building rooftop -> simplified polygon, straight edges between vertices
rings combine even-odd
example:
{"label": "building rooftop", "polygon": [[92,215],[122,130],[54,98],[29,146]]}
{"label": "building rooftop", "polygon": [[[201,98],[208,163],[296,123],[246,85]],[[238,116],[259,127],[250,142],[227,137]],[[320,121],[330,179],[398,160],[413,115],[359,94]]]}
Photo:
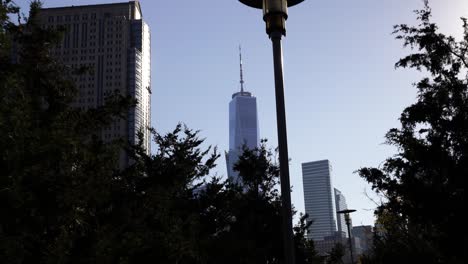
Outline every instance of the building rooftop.
{"label": "building rooftop", "polygon": [[253,97],[251,93],[249,92],[243,91],[241,92],[237,92],[232,95],[232,99],[239,96],[249,97]]}
{"label": "building rooftop", "polygon": [[134,4],[137,8],[141,15],[142,13],[140,4],[138,0],[134,1],[122,2],[113,3],[101,4],[79,5],[75,5],[58,7],[54,7],[40,8],[43,10],[59,10],[68,9],[81,8],[79,9],[86,8],[96,8],[107,7],[123,5]]}

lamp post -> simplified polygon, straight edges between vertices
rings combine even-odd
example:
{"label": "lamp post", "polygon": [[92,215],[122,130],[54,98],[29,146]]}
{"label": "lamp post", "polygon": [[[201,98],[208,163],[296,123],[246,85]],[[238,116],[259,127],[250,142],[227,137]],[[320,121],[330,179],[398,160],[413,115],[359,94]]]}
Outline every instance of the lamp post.
{"label": "lamp post", "polygon": [[275,84],[276,109],[280,170],[280,176],[282,204],[282,220],[284,252],[285,263],[290,264],[295,264],[295,259],[292,226],[291,200],[290,195],[289,163],[287,144],[287,137],[284,94],[283,68],[281,38],[286,34],[285,22],[288,17],[287,7],[295,5],[305,0],[238,0],[242,3],[253,8],[263,9],[263,19],[266,24],[266,32],[272,40]]}
{"label": "lamp post", "polygon": [[351,221],[350,217],[350,213],[357,211],[353,209],[345,209],[347,210],[342,210],[337,212],[337,213],[342,214],[344,214],[348,232],[348,238],[350,253],[351,260],[351,264],[354,262],[353,252],[352,247],[352,241],[350,227]]}

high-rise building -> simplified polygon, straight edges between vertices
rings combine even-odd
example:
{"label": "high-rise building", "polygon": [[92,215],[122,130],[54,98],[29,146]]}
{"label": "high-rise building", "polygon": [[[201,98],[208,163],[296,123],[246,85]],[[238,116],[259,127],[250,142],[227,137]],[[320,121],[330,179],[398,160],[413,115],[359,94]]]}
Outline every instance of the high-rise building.
{"label": "high-rise building", "polygon": [[[346,202],[346,200],[342,192],[335,188],[334,187],[335,203],[336,207],[335,207],[337,212],[348,209]],[[348,237],[347,227],[344,214],[339,214],[337,213],[337,227],[339,235],[343,237]]]}
{"label": "high-rise building", "polygon": [[[117,91],[123,95],[130,95],[138,101],[137,106],[129,110],[127,120],[118,120],[102,131],[96,131],[105,142],[118,138],[128,139],[130,143],[136,143],[138,130],[143,131],[143,145],[149,154],[150,148],[150,133],[146,128],[150,126],[151,87],[150,64],[150,30],[147,24],[143,21],[141,7],[137,0],[121,3],[73,6],[41,9],[39,16],[40,22],[43,26],[55,28],[62,27],[66,29],[62,42],[50,51],[65,64],[73,68],[87,66],[92,70],[87,74],[75,76],[74,80],[79,91],[74,101],[73,106],[86,109],[99,107],[105,103],[106,97]],[[120,159],[120,166],[126,166],[129,161],[127,156],[122,152]]]}
{"label": "high-rise building", "polygon": [[252,149],[258,147],[259,143],[258,114],[257,116],[257,102],[255,97],[250,92],[244,91],[244,84],[242,66],[242,57],[239,47],[240,71],[240,92],[237,92],[232,95],[232,99],[229,104],[229,150],[226,154],[226,160],[228,176],[232,178],[234,181],[238,181],[238,172],[233,170],[234,164],[237,162],[239,155],[242,155],[242,150],[243,146]]}
{"label": "high-rise building", "polygon": [[309,219],[312,223],[309,228],[308,238],[314,240],[324,240],[325,237],[336,236],[337,227],[336,222],[335,196],[333,191],[331,175],[332,171],[332,168],[328,160],[321,160],[317,161],[302,163],[303,188],[304,194],[305,212],[309,215]]}

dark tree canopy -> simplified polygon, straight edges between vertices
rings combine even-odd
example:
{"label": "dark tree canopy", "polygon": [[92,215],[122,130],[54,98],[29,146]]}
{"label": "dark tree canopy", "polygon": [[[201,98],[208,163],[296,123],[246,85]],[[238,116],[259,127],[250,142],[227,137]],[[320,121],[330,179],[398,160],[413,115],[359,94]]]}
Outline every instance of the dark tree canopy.
{"label": "dark tree canopy", "polygon": [[[274,153],[266,148],[266,141],[262,141],[261,146],[255,150],[245,149],[234,167],[239,173],[240,182],[226,181],[222,183],[216,180],[204,185],[204,190],[199,193],[199,198],[205,203],[212,200],[211,205],[206,208],[210,216],[204,219],[209,221],[206,226],[210,226],[215,236],[208,240],[207,257],[204,263],[283,263],[281,212],[281,197],[278,191],[279,169],[276,162]],[[307,227],[311,224],[306,222],[307,216],[301,216],[299,223],[294,228],[294,238],[297,263],[312,263],[317,257],[312,242],[305,238]]]}
{"label": "dark tree canopy", "polygon": [[425,9],[416,12],[420,24],[414,27],[402,24],[395,27],[396,38],[402,40],[405,47],[409,47],[415,52],[399,60],[396,64],[396,68],[414,68],[428,75],[415,85],[418,92],[417,101],[405,109],[400,117],[401,127],[391,129],[386,135],[387,143],[397,147],[398,153],[384,162],[382,168],[361,168],[358,173],[371,184],[373,189],[384,196],[386,200],[376,211],[380,233],[376,238],[373,263],[466,263],[466,233],[464,215],[465,205],[465,183],[468,172],[468,27],[466,18],[461,20],[464,31],[462,39],[458,41],[453,37],[439,33],[436,25],[430,21],[431,11],[426,2]]}
{"label": "dark tree canopy", "polygon": [[329,253],[327,260],[326,258],[326,263],[329,264],[342,264],[344,263],[343,259],[345,255],[346,250],[345,246],[341,243],[336,243]]}
{"label": "dark tree canopy", "polygon": [[49,48],[60,40],[62,32],[41,28],[33,21],[41,4],[35,1],[31,3],[31,11],[28,20],[18,19],[18,23],[13,23],[9,18],[19,14],[19,9],[10,0],[0,2],[0,149],[1,153],[0,166],[0,259],[7,263],[19,263],[66,262],[83,245],[88,243],[90,230],[97,224],[100,214],[109,209],[112,191],[114,178],[118,172],[115,167],[116,151],[124,145],[119,141],[104,143],[95,135],[97,131],[116,119],[122,118],[134,102],[129,98],[117,94],[108,98],[107,103],[96,109],[84,110],[70,107],[70,103],[77,91],[71,77],[76,74],[87,74],[81,69],[75,70],[61,64],[49,54]]}

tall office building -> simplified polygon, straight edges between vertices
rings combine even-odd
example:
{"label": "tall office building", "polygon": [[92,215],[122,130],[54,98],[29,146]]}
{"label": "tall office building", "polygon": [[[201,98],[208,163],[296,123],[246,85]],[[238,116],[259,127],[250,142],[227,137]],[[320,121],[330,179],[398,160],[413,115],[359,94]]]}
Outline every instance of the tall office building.
{"label": "tall office building", "polygon": [[335,236],[337,229],[336,221],[335,198],[333,190],[331,177],[332,169],[329,160],[321,160],[312,162],[302,163],[303,188],[304,194],[305,211],[309,216],[309,220],[313,221],[312,225],[309,227],[308,238],[314,240],[323,240],[327,237]]}
{"label": "tall office building", "polygon": [[[335,202],[336,208],[336,212],[348,209],[346,202],[346,200],[342,192],[335,188],[334,187]],[[345,219],[344,214],[338,214],[337,212],[337,227],[339,235],[343,237],[348,237],[347,227]]]}
{"label": "tall office building", "polygon": [[242,60],[241,51],[239,47],[240,71],[240,92],[233,93],[231,102],[229,104],[229,150],[226,154],[226,161],[228,174],[234,181],[238,181],[238,172],[233,170],[233,166],[237,162],[239,155],[242,155],[242,148],[245,144],[246,148],[253,149],[259,146],[258,114],[257,116],[257,102],[255,97],[250,92],[244,91],[244,84],[242,66]]}
{"label": "tall office building", "polygon": [[[123,3],[104,4],[48,8],[41,9],[39,19],[43,26],[55,28],[64,27],[66,31],[62,42],[51,50],[52,54],[58,58],[65,64],[73,68],[87,66],[91,69],[90,73],[73,77],[79,92],[72,105],[84,109],[95,108],[104,104],[107,96],[116,91],[123,95],[129,95],[138,100],[137,106],[129,110],[127,120],[118,120],[108,127],[101,131],[96,131],[105,142],[118,138],[128,139],[132,143],[136,143],[138,130],[142,130],[144,137],[143,146],[150,152],[150,134],[146,128],[150,126],[151,87],[150,64],[150,30],[147,24],[143,21],[141,7],[137,0]],[[128,157],[122,153],[120,159],[120,166],[128,165]]]}

